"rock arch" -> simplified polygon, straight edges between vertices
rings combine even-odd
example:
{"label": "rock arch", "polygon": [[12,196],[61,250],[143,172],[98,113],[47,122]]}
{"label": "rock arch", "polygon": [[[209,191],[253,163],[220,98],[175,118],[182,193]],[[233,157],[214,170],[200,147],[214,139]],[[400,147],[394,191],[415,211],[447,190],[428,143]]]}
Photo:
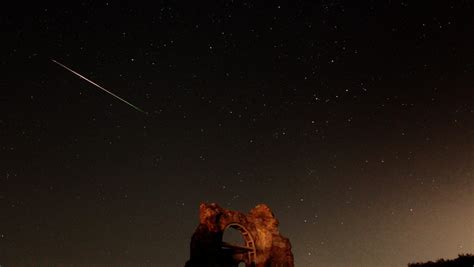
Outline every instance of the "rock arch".
{"label": "rock arch", "polygon": [[[278,228],[278,221],[274,216],[269,207],[264,204],[258,205],[247,214],[221,208],[221,207],[214,203],[200,205],[200,222],[191,239],[190,254],[190,260],[186,263],[186,267],[202,267],[206,266],[211,267],[238,267],[240,262],[245,262],[246,267],[266,267],[271,266],[294,267],[293,257],[289,240],[280,234]],[[222,239],[225,229],[233,228],[239,231],[242,235],[245,242],[244,246],[225,243]]]}

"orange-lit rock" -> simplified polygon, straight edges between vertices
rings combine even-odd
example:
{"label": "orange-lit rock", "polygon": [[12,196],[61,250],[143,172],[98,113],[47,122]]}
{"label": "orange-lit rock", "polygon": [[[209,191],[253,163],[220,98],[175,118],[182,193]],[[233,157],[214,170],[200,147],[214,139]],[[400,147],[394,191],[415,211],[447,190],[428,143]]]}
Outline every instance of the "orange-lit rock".
{"label": "orange-lit rock", "polygon": [[[278,228],[278,221],[268,206],[264,204],[258,205],[247,214],[222,208],[214,203],[200,205],[200,223],[192,236],[190,248],[190,260],[186,263],[186,267],[205,267],[203,266],[215,267],[238,266],[239,262],[244,262],[247,267],[271,267],[275,266],[282,267],[294,267],[294,261],[289,240],[280,234]],[[245,244],[228,244],[222,241],[223,235],[227,228],[233,228],[238,230],[242,235]]]}

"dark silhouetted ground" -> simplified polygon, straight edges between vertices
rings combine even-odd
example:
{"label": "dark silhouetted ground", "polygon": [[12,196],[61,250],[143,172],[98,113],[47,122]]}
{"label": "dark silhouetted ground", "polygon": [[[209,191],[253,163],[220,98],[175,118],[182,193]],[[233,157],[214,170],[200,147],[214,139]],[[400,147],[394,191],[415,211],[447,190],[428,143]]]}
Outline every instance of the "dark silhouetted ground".
{"label": "dark silhouetted ground", "polygon": [[410,267],[474,267],[474,255],[468,254],[464,254],[466,255],[459,255],[458,258],[451,260],[446,260],[442,259],[438,260],[435,262],[430,261],[425,263],[411,263],[407,266]]}

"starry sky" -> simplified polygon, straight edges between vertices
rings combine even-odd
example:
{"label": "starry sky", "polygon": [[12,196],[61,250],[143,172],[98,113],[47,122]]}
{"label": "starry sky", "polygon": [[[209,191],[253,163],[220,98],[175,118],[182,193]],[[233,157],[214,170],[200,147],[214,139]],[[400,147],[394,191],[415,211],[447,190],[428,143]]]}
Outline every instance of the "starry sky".
{"label": "starry sky", "polygon": [[[0,19],[3,30],[0,87],[0,265],[13,266],[30,263],[51,265],[65,263],[87,266],[92,264],[142,266],[183,266],[189,255],[189,240],[198,222],[199,203],[216,202],[224,207],[246,212],[259,203],[267,203],[280,221],[280,231],[291,240],[296,266],[405,266],[410,262],[450,258],[474,251],[473,116],[474,33],[473,5],[472,1],[337,1],[222,1],[154,1],[152,5],[127,2],[85,1],[58,5],[13,3],[3,6]],[[54,58],[149,113],[140,113],[52,62]]]}

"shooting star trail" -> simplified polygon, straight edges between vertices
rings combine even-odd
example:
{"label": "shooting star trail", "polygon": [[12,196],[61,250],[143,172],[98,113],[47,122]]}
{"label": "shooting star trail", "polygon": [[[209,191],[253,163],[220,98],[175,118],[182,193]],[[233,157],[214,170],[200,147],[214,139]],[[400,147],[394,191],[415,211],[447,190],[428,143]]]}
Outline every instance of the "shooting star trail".
{"label": "shooting star trail", "polygon": [[71,72],[76,75],[95,86],[100,89],[113,96],[114,97],[130,106],[136,110],[145,114],[148,115],[148,113],[134,105],[124,99],[113,93],[96,83],[92,81],[75,71],[71,69],[57,61],[53,59],[51,59],[52,61],[53,62]]}

